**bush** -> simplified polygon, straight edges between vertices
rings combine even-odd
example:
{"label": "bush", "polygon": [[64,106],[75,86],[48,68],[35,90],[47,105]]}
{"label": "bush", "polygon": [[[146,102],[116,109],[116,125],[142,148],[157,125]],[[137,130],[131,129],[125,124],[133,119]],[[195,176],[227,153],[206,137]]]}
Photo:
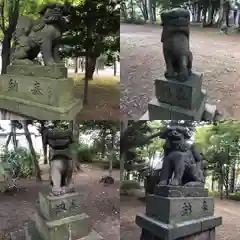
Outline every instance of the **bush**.
{"label": "bush", "polygon": [[92,162],[93,160],[93,155],[92,148],[85,144],[79,144],[77,148],[78,154],[78,160],[80,163],[83,162]]}
{"label": "bush", "polygon": [[129,19],[131,18],[124,20],[123,21],[123,22],[129,24],[144,25],[145,24],[145,20],[140,17],[139,17],[135,19]]}
{"label": "bush", "polygon": [[109,159],[112,159],[112,168],[115,169],[120,169],[120,157],[118,152],[114,150],[107,152],[106,156],[106,160],[102,161],[103,167],[105,169],[109,169],[110,165]]}
{"label": "bush", "polygon": [[218,191],[209,191],[209,196],[217,197],[221,196],[220,195]]}
{"label": "bush", "polygon": [[1,169],[0,174],[4,175],[5,176],[11,176],[12,178],[16,178],[21,177],[26,178],[33,175],[34,173],[34,167],[32,159],[32,156],[29,150],[21,147],[16,150],[17,151],[12,150],[8,151],[4,151],[1,156]]}
{"label": "bush", "polygon": [[240,192],[237,192],[229,194],[229,199],[237,201],[240,201]]}
{"label": "bush", "polygon": [[141,189],[140,183],[138,181],[134,180],[125,180],[127,181],[123,181],[121,185],[121,190],[126,191],[133,189]]}

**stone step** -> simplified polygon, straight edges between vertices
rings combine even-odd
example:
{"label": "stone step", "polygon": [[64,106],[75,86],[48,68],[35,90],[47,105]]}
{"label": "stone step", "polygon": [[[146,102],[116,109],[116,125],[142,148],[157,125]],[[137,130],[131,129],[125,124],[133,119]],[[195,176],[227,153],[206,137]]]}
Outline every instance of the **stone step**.
{"label": "stone step", "polygon": [[36,227],[38,232],[39,232],[44,240],[57,240],[55,239],[62,240],[67,239],[71,236],[72,238],[70,239],[75,240],[87,236],[91,231],[91,229],[89,221],[89,216],[84,213],[77,215],[69,217],[64,218],[59,220],[47,221],[38,213],[36,213],[35,216]]}

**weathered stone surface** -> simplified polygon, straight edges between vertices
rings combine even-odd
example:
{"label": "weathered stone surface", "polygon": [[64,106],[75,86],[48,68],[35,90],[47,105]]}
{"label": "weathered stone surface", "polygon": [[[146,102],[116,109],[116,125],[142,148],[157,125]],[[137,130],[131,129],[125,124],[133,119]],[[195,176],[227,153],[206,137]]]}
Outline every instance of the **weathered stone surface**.
{"label": "weathered stone surface", "polygon": [[93,230],[89,233],[89,235],[78,240],[102,240],[103,239],[98,233]]}
{"label": "weathered stone surface", "polygon": [[146,215],[154,218],[164,223],[169,224],[167,223],[173,224],[195,219],[211,216],[214,214],[214,199],[211,197],[194,197],[182,198],[184,197],[176,198],[168,198],[162,197],[155,195],[148,195],[146,201]]}
{"label": "weathered stone surface", "polygon": [[59,220],[49,221],[45,221],[42,216],[38,212],[35,216],[36,227],[38,231],[41,235],[44,240],[67,240],[71,237],[72,240],[77,240],[82,238],[88,235],[91,231],[90,225],[89,222],[89,217],[85,214],[84,213],[77,215],[60,219]]}
{"label": "weathered stone surface", "polygon": [[158,101],[156,97],[153,97],[149,104],[148,105],[149,116],[149,120],[195,120],[201,120],[204,110],[206,99],[206,91],[202,90],[202,91],[198,100],[197,99],[196,107],[194,110],[190,110],[164,103]]}
{"label": "weathered stone surface", "polygon": [[84,196],[78,193],[64,194],[66,195],[55,197],[57,196],[51,196],[41,193],[39,193],[39,207],[42,214],[47,220],[55,220],[70,216],[73,216],[77,214],[82,213],[82,211],[80,203]]}
{"label": "weathered stone surface", "polygon": [[35,222],[31,221],[30,221],[24,225],[24,228],[14,232],[10,234],[11,238],[11,240],[44,240],[39,233],[36,228]]}
{"label": "weathered stone surface", "polygon": [[72,79],[63,78],[59,79],[41,77],[24,76],[20,74],[18,75],[2,75],[1,80],[0,87],[1,95],[9,97],[19,98],[20,99],[38,103],[55,107],[60,107],[65,104],[74,100],[74,83]]}
{"label": "weathered stone surface", "polygon": [[176,80],[168,80],[164,78],[155,80],[155,95],[158,100],[158,101],[172,105],[192,110],[196,108],[197,101],[200,95],[201,91],[202,79],[202,75],[196,74],[195,73],[191,75],[191,77],[185,82],[180,82]]}
{"label": "weathered stone surface", "polygon": [[57,79],[67,78],[67,68],[62,64],[63,65],[44,66],[36,64],[34,64],[29,61],[29,64],[21,64],[21,60],[18,60],[18,62],[14,63],[13,64],[8,66],[7,70],[7,74],[10,75],[14,75],[19,76],[19,75],[35,77],[43,78],[44,77],[48,78]]}
{"label": "weathered stone surface", "polygon": [[13,43],[11,60],[34,60],[41,51],[43,59],[45,65],[54,65],[60,60],[59,46],[62,36],[63,32],[67,30],[65,17],[71,13],[69,4],[62,4],[51,2],[42,5],[39,12],[38,12],[40,16],[36,21],[26,16],[20,16],[18,19],[17,26],[14,34],[13,35]]}
{"label": "weathered stone surface", "polygon": [[74,99],[71,101],[66,103],[59,107],[57,107],[30,101],[31,100],[26,100],[19,98],[4,95],[0,94],[0,109],[4,109],[14,113],[23,115],[27,116],[28,120],[30,118],[41,120],[46,120],[44,119],[53,120],[71,120],[75,118],[77,114],[81,111],[82,107],[82,100],[80,99]]}
{"label": "weathered stone surface", "polygon": [[143,215],[137,215],[136,218],[136,224],[141,227],[145,231],[148,233],[146,238],[141,238],[144,240],[181,240],[186,238],[184,237],[189,237],[192,235],[200,234],[200,233],[212,230],[214,228],[222,224],[222,218],[220,217],[212,216],[204,218],[181,222],[182,223],[170,224],[166,224],[159,221],[155,219],[142,214]]}
{"label": "weathered stone surface", "polygon": [[208,190],[200,187],[193,187],[177,186],[168,185],[164,186],[156,186],[154,191],[155,195],[156,195],[164,197],[207,197],[208,195]]}
{"label": "weathered stone surface", "polygon": [[211,229],[200,233],[194,234],[194,235],[181,238],[178,240],[215,240],[215,229]]}
{"label": "weathered stone surface", "polygon": [[[198,233],[193,235],[180,238],[176,239],[179,240],[215,240],[215,229],[214,229]],[[153,237],[151,233],[149,231],[145,230],[143,230],[142,234],[143,240],[164,240],[162,239],[164,238],[155,237],[155,236]],[[165,237],[164,239],[165,240]]]}

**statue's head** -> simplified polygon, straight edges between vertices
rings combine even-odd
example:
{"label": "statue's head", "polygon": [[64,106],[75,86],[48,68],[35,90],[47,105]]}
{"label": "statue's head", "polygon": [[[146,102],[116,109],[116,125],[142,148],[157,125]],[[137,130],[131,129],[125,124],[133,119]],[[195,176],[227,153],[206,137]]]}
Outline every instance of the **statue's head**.
{"label": "statue's head", "polygon": [[48,129],[46,134],[47,142],[52,148],[56,148],[57,149],[59,148],[63,148],[67,147],[73,142],[72,137],[72,132],[68,130],[58,129],[59,128],[55,128],[50,130],[49,131]]}
{"label": "statue's head", "polygon": [[161,25],[164,26],[168,25],[183,26],[189,25],[190,21],[190,14],[188,10],[183,8],[174,8],[170,10],[162,13],[161,16]]}
{"label": "statue's head", "polygon": [[39,14],[43,17],[55,19],[56,21],[58,20],[65,19],[67,22],[67,18],[71,13],[73,7],[72,6],[72,5],[66,2],[65,4],[53,3],[49,3],[42,5],[39,11]]}
{"label": "statue's head", "polygon": [[191,136],[187,128],[180,126],[171,126],[166,129],[162,135],[161,138],[170,140],[171,141],[181,141],[186,140],[191,138]]}

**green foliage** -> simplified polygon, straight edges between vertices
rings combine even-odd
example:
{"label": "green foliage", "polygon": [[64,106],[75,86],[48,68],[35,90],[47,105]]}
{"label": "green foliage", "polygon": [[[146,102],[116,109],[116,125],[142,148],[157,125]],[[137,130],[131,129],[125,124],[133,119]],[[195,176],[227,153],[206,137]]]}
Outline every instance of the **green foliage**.
{"label": "green foliage", "polygon": [[78,155],[78,159],[80,163],[85,162],[92,162],[94,157],[93,150],[91,147],[86,144],[79,144],[77,149]]}
{"label": "green foliage", "polygon": [[233,193],[229,195],[229,199],[237,201],[240,201],[240,192],[236,192],[234,193]]}
{"label": "green foliage", "polygon": [[143,18],[139,17],[138,18],[130,19],[132,18],[124,19],[123,22],[129,24],[144,25],[146,22]]}
{"label": "green foliage", "polygon": [[120,159],[119,152],[114,150],[107,152],[106,156],[106,160],[108,161],[104,161],[103,168],[105,169],[109,169],[110,165],[110,161],[112,161],[112,168],[115,169],[120,169]]}
{"label": "green foliage", "polygon": [[[65,47],[63,49],[63,56],[85,56],[100,57],[101,53],[109,51],[113,52],[120,51],[120,30],[119,17],[120,15],[119,4],[117,1],[91,0],[87,0],[74,7],[74,9],[71,15],[70,22],[68,26],[69,31],[65,34],[62,43]],[[108,36],[112,36],[111,40]]]}
{"label": "green foliage", "polygon": [[126,191],[133,189],[141,189],[140,183],[138,181],[134,180],[126,180],[122,182],[121,186],[121,190]]}
{"label": "green foliage", "polygon": [[218,197],[219,197],[219,192],[217,191],[209,191],[209,196]]}
{"label": "green foliage", "polygon": [[10,175],[14,178],[18,178],[21,177],[26,178],[33,175],[34,173],[34,167],[31,154],[27,149],[23,148],[19,148],[15,151],[13,150],[7,151],[3,151],[2,156],[1,154],[0,170],[0,174],[4,176]]}

